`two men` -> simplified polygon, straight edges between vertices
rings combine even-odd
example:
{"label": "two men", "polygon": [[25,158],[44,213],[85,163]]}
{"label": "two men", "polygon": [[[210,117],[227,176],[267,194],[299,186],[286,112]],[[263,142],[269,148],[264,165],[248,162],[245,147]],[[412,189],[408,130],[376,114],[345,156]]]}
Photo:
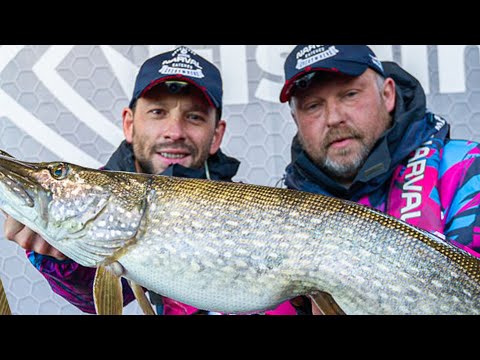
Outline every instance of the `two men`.
{"label": "two men", "polygon": [[[138,73],[132,98],[128,107],[123,110],[122,114],[125,139],[106,164],[104,169],[216,180],[231,181],[237,172],[239,165],[239,161],[224,154],[220,148],[227,123],[222,118],[222,80],[219,70],[211,63],[186,47],[182,46],[172,51],[160,54],[145,61]],[[8,216],[5,225],[5,233],[7,238],[16,242],[25,249],[31,262],[47,280],[54,291],[84,312],[95,313],[92,291],[95,269],[84,267],[65,257],[34,232]],[[200,310],[150,292],[150,300],[156,306],[158,314],[173,315],[208,314],[208,309]],[[296,309],[287,301],[266,314],[296,314]],[[133,294],[126,281],[123,281],[124,297],[124,305],[134,300]]]}

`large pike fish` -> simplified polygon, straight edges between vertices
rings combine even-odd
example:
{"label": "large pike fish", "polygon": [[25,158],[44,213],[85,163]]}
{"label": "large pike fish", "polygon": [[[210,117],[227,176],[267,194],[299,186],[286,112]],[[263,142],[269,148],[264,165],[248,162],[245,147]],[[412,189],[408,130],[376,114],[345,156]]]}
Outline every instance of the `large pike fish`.
{"label": "large pike fish", "polygon": [[298,295],[330,294],[345,314],[480,314],[480,263],[478,259],[430,234],[387,215],[355,203],[311,193],[253,185],[94,170],[63,162],[41,163],[23,162],[0,154],[0,208],[41,235],[52,245],[83,266],[100,268],[117,265],[117,274],[143,287],[198,308],[229,313],[250,313],[274,308],[279,304]]}

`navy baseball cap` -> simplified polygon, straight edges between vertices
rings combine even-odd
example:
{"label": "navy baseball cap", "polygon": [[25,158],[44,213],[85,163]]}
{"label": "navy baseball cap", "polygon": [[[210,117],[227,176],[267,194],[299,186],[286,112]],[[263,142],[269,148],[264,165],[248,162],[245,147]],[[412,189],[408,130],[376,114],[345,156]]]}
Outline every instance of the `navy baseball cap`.
{"label": "navy baseball cap", "polygon": [[363,74],[368,67],[385,77],[383,67],[373,51],[366,45],[297,45],[287,57],[284,67],[285,75],[285,82],[280,95],[280,101],[283,103],[289,100],[296,80],[308,73],[320,71],[335,72],[356,76]]}
{"label": "navy baseball cap", "polygon": [[131,108],[137,99],[141,97],[148,91],[155,86],[166,81],[178,81],[190,83],[201,90],[210,104],[213,108],[221,109],[223,90],[221,74],[217,67],[187,47],[181,46],[169,52],[163,53],[146,60],[141,67],[136,78],[132,99],[129,106]]}

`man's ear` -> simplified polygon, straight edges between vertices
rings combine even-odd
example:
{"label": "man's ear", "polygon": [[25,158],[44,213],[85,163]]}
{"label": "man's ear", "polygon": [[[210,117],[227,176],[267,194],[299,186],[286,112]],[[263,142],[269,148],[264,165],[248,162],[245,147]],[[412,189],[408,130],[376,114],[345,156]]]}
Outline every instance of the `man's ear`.
{"label": "man's ear", "polygon": [[123,129],[126,141],[131,144],[133,139],[133,122],[134,118],[132,109],[128,108],[124,108],[122,113]]}
{"label": "man's ear", "polygon": [[382,94],[387,111],[390,113],[394,110],[396,101],[396,90],[395,81],[391,78],[387,78],[384,83],[384,86]]}
{"label": "man's ear", "polygon": [[215,129],[215,131],[210,148],[209,154],[212,155],[216,153],[220,147],[225,133],[226,127],[226,123],[224,120],[220,120]]}
{"label": "man's ear", "polygon": [[296,125],[298,126],[298,122],[297,121],[295,108],[296,106],[296,102],[295,98],[292,97],[289,101],[290,112],[291,116],[293,119]]}

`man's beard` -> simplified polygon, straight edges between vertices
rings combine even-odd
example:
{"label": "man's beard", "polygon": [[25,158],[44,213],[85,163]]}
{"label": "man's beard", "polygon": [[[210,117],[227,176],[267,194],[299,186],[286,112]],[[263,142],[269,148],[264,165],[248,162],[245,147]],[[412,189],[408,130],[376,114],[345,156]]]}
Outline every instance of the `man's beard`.
{"label": "man's beard", "polygon": [[[192,168],[201,168],[209,156],[209,151],[210,147],[208,143],[200,150],[191,145],[184,142],[179,143],[167,142],[156,144],[152,146],[141,136],[136,136],[134,127],[133,132],[133,140],[132,145],[135,158],[143,173],[152,174],[159,174],[166,170],[159,167],[151,160],[155,153],[160,153],[165,149],[174,150],[172,149],[181,150],[185,150],[190,156],[190,158],[194,161],[186,167]],[[199,157],[198,154],[202,154]]]}
{"label": "man's beard", "polygon": [[[337,162],[333,160],[328,156],[322,160],[319,166],[328,174],[333,178],[337,179],[341,182],[348,182],[353,180],[353,179],[364,164],[369,155],[371,149],[367,145],[362,142],[360,150],[354,154],[351,159],[348,163],[343,163]],[[343,156],[346,155],[346,151],[339,153]]]}
{"label": "man's beard", "polygon": [[[308,151],[308,147],[302,137],[303,136],[299,136],[299,140],[302,146],[307,152],[313,163],[332,178],[342,183],[347,183],[353,180],[353,179],[365,162],[374,144],[369,145],[363,142],[361,134],[353,129],[343,127],[341,128],[334,128],[329,131],[323,142],[320,153],[316,153],[312,157],[312,150]],[[360,145],[360,149],[355,151],[351,149],[336,150],[336,159],[350,155],[348,161],[334,160],[333,156],[328,156],[328,151],[331,144],[344,138],[349,138],[358,141]]]}

